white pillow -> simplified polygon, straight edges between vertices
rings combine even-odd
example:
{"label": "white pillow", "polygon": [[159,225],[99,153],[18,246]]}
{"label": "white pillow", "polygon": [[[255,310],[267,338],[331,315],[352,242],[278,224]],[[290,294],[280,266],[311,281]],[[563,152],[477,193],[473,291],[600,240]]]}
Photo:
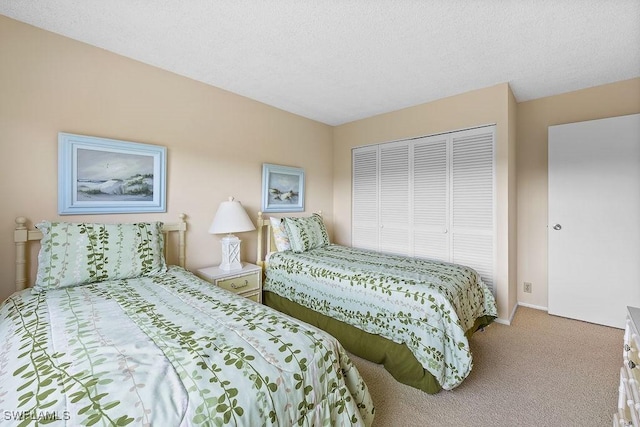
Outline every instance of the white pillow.
{"label": "white pillow", "polygon": [[280,251],[286,251],[291,249],[290,244],[289,238],[285,227],[284,220],[280,218],[274,217],[270,217],[271,226],[273,235],[277,250]]}

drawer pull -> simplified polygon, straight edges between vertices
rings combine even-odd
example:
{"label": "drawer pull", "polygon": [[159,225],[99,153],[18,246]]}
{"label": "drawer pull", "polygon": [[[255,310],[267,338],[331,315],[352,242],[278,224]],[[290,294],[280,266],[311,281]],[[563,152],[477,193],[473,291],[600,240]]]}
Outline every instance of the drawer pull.
{"label": "drawer pull", "polygon": [[634,369],[637,365],[633,361],[629,360],[628,363],[628,365],[630,369]]}
{"label": "drawer pull", "polygon": [[244,282],[244,284],[236,285],[236,283],[234,282],[231,283],[231,287],[234,289],[240,289],[246,287],[248,284],[248,280],[245,279]]}

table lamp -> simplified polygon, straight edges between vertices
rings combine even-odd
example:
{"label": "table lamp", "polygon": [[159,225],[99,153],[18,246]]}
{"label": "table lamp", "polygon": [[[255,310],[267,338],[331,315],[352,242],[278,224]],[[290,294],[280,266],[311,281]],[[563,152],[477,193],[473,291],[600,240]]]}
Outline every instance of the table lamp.
{"label": "table lamp", "polygon": [[240,258],[240,246],[241,240],[231,233],[237,233],[255,230],[255,227],[242,205],[231,196],[228,200],[221,203],[216,213],[212,223],[209,229],[209,233],[214,234],[228,234],[221,239],[222,251],[222,260],[219,268],[224,271],[237,270],[242,269],[242,264]]}

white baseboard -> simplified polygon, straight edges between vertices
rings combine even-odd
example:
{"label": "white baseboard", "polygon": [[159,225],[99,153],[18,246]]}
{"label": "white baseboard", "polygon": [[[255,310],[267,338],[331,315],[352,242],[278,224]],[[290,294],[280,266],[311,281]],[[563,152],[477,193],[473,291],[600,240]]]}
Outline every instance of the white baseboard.
{"label": "white baseboard", "polygon": [[493,321],[496,323],[502,324],[510,326],[512,322],[517,310],[519,306],[530,308],[543,311],[548,311],[548,308],[546,307],[534,305],[531,304],[518,302],[514,307],[514,308],[509,318],[510,319],[504,319],[498,318]]}
{"label": "white baseboard", "polygon": [[519,302],[517,305],[525,307],[543,311],[548,311],[548,307],[541,306],[525,303]]}
{"label": "white baseboard", "polygon": [[508,326],[511,325],[512,322],[516,312],[518,305],[517,303],[514,307],[510,316],[509,319],[504,319],[498,318],[494,320],[496,323],[503,324]]}

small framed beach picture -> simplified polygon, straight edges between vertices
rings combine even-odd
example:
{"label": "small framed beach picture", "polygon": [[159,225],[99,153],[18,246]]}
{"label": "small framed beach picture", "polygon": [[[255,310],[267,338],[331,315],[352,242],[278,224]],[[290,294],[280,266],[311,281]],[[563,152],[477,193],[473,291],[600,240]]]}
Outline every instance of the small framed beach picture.
{"label": "small framed beach picture", "polygon": [[166,212],[166,148],[161,146],[66,133],[59,133],[58,138],[59,149],[58,168],[58,211],[60,215],[85,214]]}
{"label": "small framed beach picture", "polygon": [[268,164],[263,164],[262,189],[262,212],[299,212],[304,211],[304,191],[305,179],[304,170],[300,168]]}

